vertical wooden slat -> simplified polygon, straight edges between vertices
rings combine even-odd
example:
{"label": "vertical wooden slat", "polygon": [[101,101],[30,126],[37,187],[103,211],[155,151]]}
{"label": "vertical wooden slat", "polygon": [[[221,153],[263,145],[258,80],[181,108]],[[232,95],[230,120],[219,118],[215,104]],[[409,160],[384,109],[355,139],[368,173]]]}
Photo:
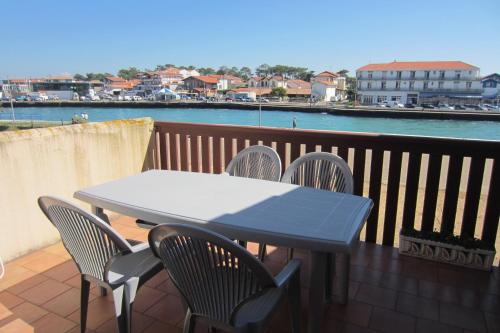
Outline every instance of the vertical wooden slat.
{"label": "vertical wooden slat", "polygon": [[475,228],[477,220],[478,210],[481,192],[481,188],[485,165],[485,157],[473,157],[471,161],[466,193],[461,230],[461,236],[468,237],[474,237]]}
{"label": "vertical wooden slat", "polygon": [[445,234],[452,234],[454,229],[459,196],[460,180],[463,163],[463,156],[457,155],[451,155],[449,159],[449,163],[447,177],[445,195],[443,207],[442,222],[440,231]]}
{"label": "vertical wooden slat", "polygon": [[168,156],[167,149],[169,149],[169,146],[167,146],[167,137],[166,139],[167,134],[164,132],[160,132],[159,135],[159,152],[161,167],[161,169],[167,170],[168,168]]}
{"label": "vertical wooden slat", "polygon": [[214,173],[219,174],[221,173],[223,169],[221,161],[221,155],[222,157],[221,148],[221,137],[217,136],[216,136],[214,137],[213,138],[213,165]]}
{"label": "vertical wooden slat", "polygon": [[362,196],[363,194],[364,179],[365,169],[365,161],[366,151],[360,148],[356,148],[354,155],[354,166],[353,170],[354,186],[354,194]]}
{"label": "vertical wooden slat", "polygon": [[500,216],[500,157],[498,157],[493,161],[492,170],[490,184],[486,206],[484,219],[484,223],[482,233],[482,240],[492,247],[495,243]]}
{"label": "vertical wooden slat", "polygon": [[414,228],[416,207],[417,201],[418,189],[420,174],[421,163],[421,159],[422,155],[416,152],[410,152],[409,157],[408,168],[406,180],[405,195],[404,207],[403,216],[403,220],[402,224],[404,229],[410,229]]}
{"label": "vertical wooden slat", "polygon": [[385,217],[383,235],[383,244],[385,245],[394,246],[395,229],[399,196],[400,178],[401,173],[402,155],[402,151],[391,151],[390,158],[388,180],[386,200]]}
{"label": "vertical wooden slat", "polygon": [[372,149],[371,165],[370,174],[369,197],[373,200],[374,206],[367,221],[366,234],[366,241],[375,243],[377,235],[378,223],[379,208],[380,202],[381,182],[383,159],[383,151],[378,149]]}
{"label": "vertical wooden slat", "polygon": [[184,171],[188,171],[187,147],[187,143],[188,137],[189,136],[181,134],[179,136],[178,148],[179,146],[179,158],[180,170]]}
{"label": "vertical wooden slat", "polygon": [[210,150],[209,143],[210,145],[209,137],[207,136],[203,136],[202,139],[202,165],[203,173],[210,173]]}
{"label": "vertical wooden slat", "polygon": [[434,226],[435,219],[440,176],[442,160],[442,155],[436,154],[430,154],[429,159],[425,189],[425,194],[423,207],[422,220],[422,231],[432,231]]}

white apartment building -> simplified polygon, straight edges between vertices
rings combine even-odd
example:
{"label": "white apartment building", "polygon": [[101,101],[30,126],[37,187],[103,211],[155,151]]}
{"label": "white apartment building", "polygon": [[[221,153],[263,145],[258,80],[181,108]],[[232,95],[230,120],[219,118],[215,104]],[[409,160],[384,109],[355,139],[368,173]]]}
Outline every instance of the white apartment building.
{"label": "white apartment building", "polygon": [[461,61],[436,61],[402,62],[395,61],[390,63],[370,64],[357,69],[356,73],[357,81],[358,101],[366,105],[387,101],[398,101],[402,103],[410,103],[414,104],[443,102],[448,103],[479,103],[482,91],[479,68]]}

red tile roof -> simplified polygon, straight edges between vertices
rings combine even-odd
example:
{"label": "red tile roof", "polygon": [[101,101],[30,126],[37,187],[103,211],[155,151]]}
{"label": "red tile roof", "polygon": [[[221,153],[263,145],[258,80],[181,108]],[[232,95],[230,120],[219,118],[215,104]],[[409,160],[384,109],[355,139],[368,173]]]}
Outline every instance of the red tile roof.
{"label": "red tile roof", "polygon": [[207,83],[213,84],[217,84],[218,82],[218,77],[215,75],[208,75],[204,76],[193,76],[186,78],[188,79],[192,79],[201,81]]}
{"label": "red tile roof", "polygon": [[107,80],[113,82],[126,82],[126,80],[120,77],[110,76],[109,76],[105,78]]}
{"label": "red tile roof", "polygon": [[408,62],[401,62],[393,61],[395,62],[387,63],[371,64],[358,68],[358,71],[373,71],[396,70],[472,70],[479,68],[461,61],[430,61]]}
{"label": "red tile roof", "polygon": [[333,77],[335,78],[340,76],[339,74],[328,71],[324,71],[320,73],[315,76],[316,78],[319,77]]}

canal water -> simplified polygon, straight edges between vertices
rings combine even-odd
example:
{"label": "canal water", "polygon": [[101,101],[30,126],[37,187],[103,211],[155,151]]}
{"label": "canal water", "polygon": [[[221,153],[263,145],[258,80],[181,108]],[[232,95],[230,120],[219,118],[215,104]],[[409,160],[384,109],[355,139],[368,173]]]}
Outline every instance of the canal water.
{"label": "canal water", "polygon": [[[291,128],[294,116],[298,128],[343,131],[399,134],[477,139],[500,140],[500,122],[488,121],[416,119],[380,118],[345,116],[316,113],[309,113],[282,111],[262,111],[262,126]],[[176,121],[200,123],[248,125],[259,126],[259,110],[220,109],[172,108],[160,108],[156,109],[148,108],[90,108],[80,107],[76,108],[68,107],[31,107],[29,108],[15,108],[16,120],[31,120],[70,121],[74,114],[87,113],[90,122],[143,117],[151,117],[156,120],[163,121]],[[0,112],[0,119],[11,119],[10,108],[2,108]]]}

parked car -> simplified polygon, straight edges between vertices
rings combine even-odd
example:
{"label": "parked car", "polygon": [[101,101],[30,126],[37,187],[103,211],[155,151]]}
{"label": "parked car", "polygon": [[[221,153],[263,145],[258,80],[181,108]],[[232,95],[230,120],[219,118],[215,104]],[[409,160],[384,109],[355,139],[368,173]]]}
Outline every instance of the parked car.
{"label": "parked car", "polygon": [[403,108],[404,106],[403,104],[398,101],[387,101],[386,103],[388,107],[395,108]]}
{"label": "parked car", "polygon": [[48,95],[48,100],[52,100],[54,101],[59,100],[59,96],[55,95]]}
{"label": "parked car", "polygon": [[144,99],[140,96],[134,95],[133,97],[132,95],[132,100],[135,101],[140,101]]}
{"label": "parked car", "polygon": [[259,102],[264,103],[269,103],[269,99],[261,97],[257,99]]}
{"label": "parked car", "polygon": [[450,104],[443,103],[439,103],[437,107],[440,109],[445,110],[454,110],[454,107],[449,105]]}
{"label": "parked car", "polygon": [[406,108],[415,108],[416,106],[417,105],[410,103],[408,103],[403,106]]}
{"label": "parked car", "polygon": [[455,104],[454,107],[455,110],[466,110],[466,107],[462,105],[458,104]]}
{"label": "parked car", "polygon": [[126,96],[123,96],[123,101],[132,101],[132,96],[128,95],[124,95]]}
{"label": "parked car", "polygon": [[436,107],[434,105],[425,103],[420,105],[422,106],[422,107],[426,109],[435,109]]}
{"label": "parked car", "polygon": [[226,102],[232,102],[235,100],[233,98],[227,97],[225,99]]}
{"label": "parked car", "polygon": [[376,104],[376,108],[377,107],[385,108],[388,107],[387,102],[380,102]]}
{"label": "parked car", "polygon": [[20,95],[15,97],[15,101],[21,102],[30,101],[30,100],[29,96],[24,95]]}

